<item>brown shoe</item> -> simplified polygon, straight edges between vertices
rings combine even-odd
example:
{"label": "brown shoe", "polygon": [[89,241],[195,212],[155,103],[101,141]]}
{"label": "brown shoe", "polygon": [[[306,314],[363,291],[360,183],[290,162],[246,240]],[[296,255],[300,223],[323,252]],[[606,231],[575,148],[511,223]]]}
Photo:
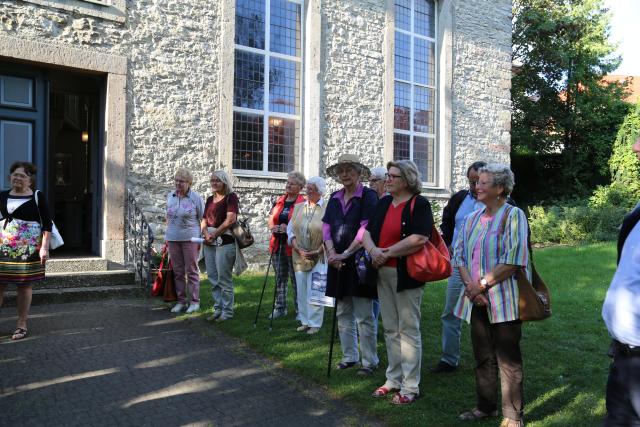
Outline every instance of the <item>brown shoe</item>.
{"label": "brown shoe", "polygon": [[459,415],[459,419],[462,421],[469,421],[483,419],[492,417],[496,417],[498,414],[497,410],[489,413],[486,413],[480,410],[476,407]]}

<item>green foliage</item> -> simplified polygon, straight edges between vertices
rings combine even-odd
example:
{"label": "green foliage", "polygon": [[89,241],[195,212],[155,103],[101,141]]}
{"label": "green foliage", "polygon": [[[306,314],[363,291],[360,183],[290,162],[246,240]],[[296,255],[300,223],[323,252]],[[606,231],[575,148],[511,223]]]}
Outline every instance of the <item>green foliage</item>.
{"label": "green foliage", "polygon": [[558,243],[571,245],[594,242],[615,240],[622,218],[629,209],[627,203],[615,204],[610,204],[606,201],[620,198],[620,193],[604,191],[591,199],[574,200],[570,202],[558,203],[550,207],[536,206],[531,207],[529,211],[529,219],[531,231],[531,239],[533,244],[543,244]]}
{"label": "green foliage", "polygon": [[[535,156],[559,154],[563,167],[559,171],[559,176],[552,179],[547,174],[540,174],[534,187],[547,190],[539,196],[547,200],[563,196],[586,196],[597,185],[606,184],[610,176],[607,163],[616,131],[629,107],[622,100],[624,87],[616,83],[607,85],[601,83],[602,77],[617,68],[620,60],[614,54],[616,46],[608,40],[610,15],[601,0],[514,0],[513,60],[522,64],[512,78],[513,119],[512,124],[512,151],[516,154],[531,154]],[[520,176],[521,170],[515,169],[516,176]]]}
{"label": "green foliage", "polygon": [[636,156],[632,151],[631,147],[640,134],[640,100],[625,118],[618,132],[613,147],[613,152],[609,160],[609,165],[612,179],[612,183],[617,184],[622,187],[626,187],[635,195],[634,200],[640,199],[640,164]]}

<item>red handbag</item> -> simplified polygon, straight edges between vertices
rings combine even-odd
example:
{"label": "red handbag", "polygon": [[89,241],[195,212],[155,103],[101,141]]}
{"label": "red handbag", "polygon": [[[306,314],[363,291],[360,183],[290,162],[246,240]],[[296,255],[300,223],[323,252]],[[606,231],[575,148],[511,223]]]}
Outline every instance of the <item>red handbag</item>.
{"label": "red handbag", "polygon": [[[414,253],[407,256],[407,271],[409,276],[413,279],[422,282],[430,282],[442,280],[448,278],[452,273],[452,269],[450,261],[450,255],[447,246],[435,226],[432,226],[430,238],[421,249]],[[410,211],[412,217],[415,202],[415,197],[411,200]]]}
{"label": "red handbag", "polygon": [[159,296],[163,294],[164,290],[165,275],[166,271],[164,270],[164,266],[168,251],[166,243],[162,250],[160,264],[159,262],[158,271],[156,277],[151,289],[151,296]]}

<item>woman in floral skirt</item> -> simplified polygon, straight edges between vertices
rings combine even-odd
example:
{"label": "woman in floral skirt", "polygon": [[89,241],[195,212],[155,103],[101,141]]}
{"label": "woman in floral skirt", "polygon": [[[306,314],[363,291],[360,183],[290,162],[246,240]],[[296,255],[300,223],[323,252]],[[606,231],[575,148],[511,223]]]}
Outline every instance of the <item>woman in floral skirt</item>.
{"label": "woman in floral skirt", "polygon": [[27,337],[27,323],[32,297],[32,285],[45,277],[45,263],[49,256],[49,241],[52,224],[47,203],[41,192],[34,191],[36,166],[27,162],[14,162],[10,168],[10,181],[11,189],[0,193],[0,306],[2,303],[4,292],[8,284],[15,284],[17,291],[17,303],[18,317],[16,329],[12,336],[13,341]]}

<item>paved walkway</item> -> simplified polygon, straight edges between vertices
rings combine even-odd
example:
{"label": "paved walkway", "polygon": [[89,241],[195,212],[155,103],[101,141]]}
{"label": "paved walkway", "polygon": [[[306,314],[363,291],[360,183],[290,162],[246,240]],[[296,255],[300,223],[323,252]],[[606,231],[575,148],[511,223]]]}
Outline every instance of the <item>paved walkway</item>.
{"label": "paved walkway", "polygon": [[238,426],[332,426],[377,424],[341,402],[328,399],[304,381],[272,365],[238,344],[236,340],[217,333],[212,337],[204,336],[198,325],[205,321],[187,322],[173,318],[169,312],[144,299],[126,299],[36,306],[32,308],[29,338],[13,343],[9,337],[15,326],[15,307],[0,307],[0,426],[102,426],[166,426],[189,425]]}

